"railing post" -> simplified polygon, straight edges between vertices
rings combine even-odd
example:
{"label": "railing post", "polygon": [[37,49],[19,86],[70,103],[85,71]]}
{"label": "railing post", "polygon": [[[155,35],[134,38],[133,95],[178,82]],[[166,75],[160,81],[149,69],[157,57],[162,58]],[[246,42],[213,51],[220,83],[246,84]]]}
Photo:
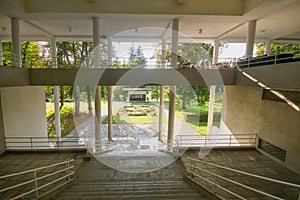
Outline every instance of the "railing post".
{"label": "railing post", "polygon": [[57,145],[57,149],[59,149],[59,140],[60,142],[59,137],[57,137],[57,142],[56,140],[57,144],[56,147]]}
{"label": "railing post", "polygon": [[7,137],[4,137],[4,146],[6,150],[7,148]]}
{"label": "railing post", "polygon": [[192,170],[191,168],[192,173],[191,174],[191,178],[194,178],[194,163],[195,163],[191,158],[191,164]]}
{"label": "railing post", "polygon": [[299,200],[300,200],[300,192],[299,190],[298,199]]}
{"label": "railing post", "polygon": [[31,150],[33,150],[33,139],[34,138],[30,137],[30,142]]}
{"label": "railing post", "polygon": [[37,172],[35,169],[34,174],[34,178],[35,188],[35,192],[37,198],[39,196],[38,189],[37,175]]}
{"label": "railing post", "polygon": [[184,136],[181,135],[180,137],[179,148],[182,146],[182,142],[183,138],[182,137]]}
{"label": "railing post", "polygon": [[71,179],[70,174],[70,167],[69,169],[70,165],[70,162],[67,162],[67,169],[68,177],[68,181],[72,180]]}
{"label": "railing post", "polygon": [[231,141],[232,137],[231,136],[233,135],[230,135],[229,147],[231,147]]}

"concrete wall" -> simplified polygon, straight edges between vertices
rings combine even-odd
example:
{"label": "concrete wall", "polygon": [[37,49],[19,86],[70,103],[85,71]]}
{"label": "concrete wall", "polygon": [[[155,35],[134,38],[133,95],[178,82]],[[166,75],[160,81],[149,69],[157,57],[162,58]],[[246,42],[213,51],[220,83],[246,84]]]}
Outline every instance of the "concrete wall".
{"label": "concrete wall", "polygon": [[234,134],[238,134],[242,133],[249,134],[258,134],[258,137],[286,151],[286,158],[284,162],[274,158],[277,161],[293,171],[300,174],[300,161],[299,157],[300,151],[300,136],[299,132],[300,128],[300,113],[287,104],[280,102],[264,101],[261,99],[262,95],[262,89],[257,87],[237,86],[225,86],[225,97],[226,105],[223,119],[230,131]]}
{"label": "concrete wall", "polygon": [[22,136],[47,137],[46,113],[45,108],[45,95],[43,87],[34,87],[13,87],[1,88],[1,102],[2,112],[5,134],[6,137],[17,136],[15,137]]}
{"label": "concrete wall", "polygon": [[4,139],[5,135],[4,128],[3,119],[3,115],[1,103],[1,89],[0,92],[0,156],[5,150],[5,146]]}

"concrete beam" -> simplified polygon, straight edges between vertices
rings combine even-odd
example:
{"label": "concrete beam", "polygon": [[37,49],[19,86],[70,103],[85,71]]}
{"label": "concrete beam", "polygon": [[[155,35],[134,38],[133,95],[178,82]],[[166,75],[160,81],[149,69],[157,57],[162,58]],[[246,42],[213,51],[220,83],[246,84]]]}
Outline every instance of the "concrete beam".
{"label": "concrete beam", "polygon": [[30,84],[30,74],[29,69],[22,68],[16,67],[1,67],[0,70],[0,87],[13,86],[29,86]]}
{"label": "concrete beam", "polygon": [[[183,85],[234,85],[255,86],[256,84],[248,79],[235,69],[160,69],[86,69],[27,69],[12,67],[0,67],[0,87],[19,86],[31,86],[60,85],[74,85],[75,82],[80,85],[95,85],[98,81],[98,85],[102,85],[106,86],[113,85],[134,85],[149,84],[174,85],[178,86]],[[299,78],[300,68],[300,62],[296,62],[292,63],[285,63],[273,65],[244,68],[243,70],[271,88],[284,89],[300,89],[300,82]],[[79,81],[79,77],[87,77],[83,78]]]}
{"label": "concrete beam", "polygon": [[[243,68],[242,70],[256,79],[260,82],[269,87],[273,89],[283,89],[300,90],[300,81],[299,77],[300,71],[300,62],[295,62],[293,63],[285,63],[273,65],[253,67],[247,68]],[[255,83],[246,78],[240,73],[236,73],[236,85],[252,85]]]}
{"label": "concrete beam", "polygon": [[174,0],[151,0],[153,1],[145,0],[113,0],[115,1],[108,0],[94,1],[72,0],[71,5],[69,0],[26,0],[26,12],[31,13],[44,13],[42,12],[51,13],[91,13],[93,14],[98,13],[121,14],[119,13],[128,14],[158,14],[191,15],[228,15],[239,16],[243,14],[245,7],[251,9],[253,6],[246,4],[244,0],[228,0],[224,1],[220,0],[212,0],[208,1],[204,0],[190,0],[183,4],[178,4],[178,1]]}
{"label": "concrete beam", "polygon": [[143,85],[147,84],[174,85],[178,86],[181,85],[224,85],[222,84],[230,85],[234,84],[235,69],[218,70],[184,69],[91,69],[79,69],[30,69],[30,75],[31,85],[74,85],[75,81],[79,85],[94,85],[97,83],[102,86],[119,85]]}

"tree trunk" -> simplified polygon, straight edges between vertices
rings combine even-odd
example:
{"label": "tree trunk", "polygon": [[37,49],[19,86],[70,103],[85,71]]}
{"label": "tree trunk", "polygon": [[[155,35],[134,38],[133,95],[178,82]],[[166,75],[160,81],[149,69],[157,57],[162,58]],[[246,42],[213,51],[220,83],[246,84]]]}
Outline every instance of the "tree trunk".
{"label": "tree trunk", "polygon": [[23,55],[22,62],[23,66],[27,67],[25,65],[26,63],[27,51],[29,43],[28,40],[25,44],[25,46],[23,50]]}
{"label": "tree trunk", "polygon": [[185,94],[183,94],[182,99],[182,104],[181,108],[182,110],[186,109],[186,99]]}
{"label": "tree trunk", "polygon": [[89,114],[92,114],[92,108],[93,110],[92,106],[91,97],[90,86],[86,86],[86,93],[87,97],[88,107]]}
{"label": "tree trunk", "polygon": [[60,86],[60,101],[61,103],[60,108],[61,110],[64,104],[64,87],[62,86]]}
{"label": "tree trunk", "polygon": [[80,114],[80,89],[78,85],[76,86],[75,87],[75,96],[74,94],[75,98],[74,100],[75,102],[75,116],[79,116]]}
{"label": "tree trunk", "polygon": [[101,148],[101,141],[102,137],[101,132],[101,88],[100,86],[96,86],[95,95],[95,141],[97,145]]}

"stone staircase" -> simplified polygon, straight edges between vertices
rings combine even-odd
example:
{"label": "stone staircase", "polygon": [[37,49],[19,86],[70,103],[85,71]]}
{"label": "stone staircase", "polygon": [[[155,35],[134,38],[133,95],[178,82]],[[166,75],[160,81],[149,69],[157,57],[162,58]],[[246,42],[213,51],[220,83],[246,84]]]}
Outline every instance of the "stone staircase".
{"label": "stone staircase", "polygon": [[[142,151],[139,155],[133,157],[129,152],[118,152],[117,155],[116,160],[110,163],[114,163],[115,167],[109,165],[105,165],[95,157],[91,157],[90,161],[84,161],[77,172],[77,177],[75,182],[66,189],[56,194],[52,199],[55,200],[92,199],[139,199],[152,200],[161,199],[184,199],[193,200],[218,199],[205,190],[186,179],[184,175],[185,170],[183,164],[180,159],[176,159],[168,165],[159,169],[144,171],[145,167],[149,167],[149,159],[154,162],[156,160],[151,160],[156,156],[159,161],[161,157],[161,152],[156,152],[158,153]],[[128,167],[127,170],[120,170],[121,162],[124,166]],[[126,158],[130,160],[131,164],[122,161]],[[121,155],[125,157],[120,159]]]}
{"label": "stone staircase", "polygon": [[80,182],[64,191],[54,198],[54,200],[62,200],[85,199],[126,199],[130,200],[135,199],[149,199],[153,200],[160,199],[173,199],[206,200],[210,199],[203,194],[196,188],[189,183],[183,180],[179,181],[156,181],[134,182],[97,182],[93,181],[85,182]]}

